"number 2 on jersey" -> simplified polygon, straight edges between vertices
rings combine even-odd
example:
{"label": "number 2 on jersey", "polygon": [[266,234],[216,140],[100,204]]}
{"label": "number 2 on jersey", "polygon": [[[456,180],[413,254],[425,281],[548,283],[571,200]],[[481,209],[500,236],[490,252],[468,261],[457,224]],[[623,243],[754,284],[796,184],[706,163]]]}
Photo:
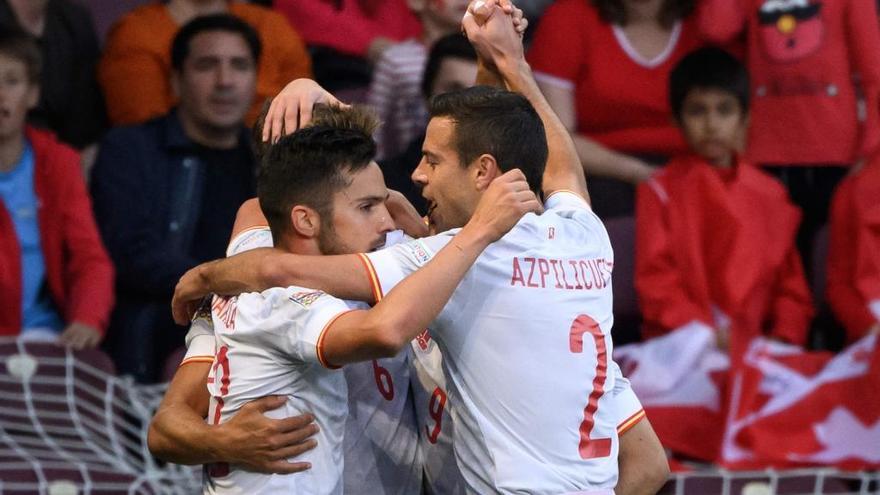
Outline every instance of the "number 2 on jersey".
{"label": "number 2 on jersey", "polygon": [[584,411],[584,418],[580,425],[579,454],[583,460],[610,456],[611,452],[612,440],[608,438],[591,439],[590,435],[594,426],[599,400],[604,392],[604,387],[607,376],[607,349],[604,336],[597,322],[587,315],[580,315],[573,321],[570,332],[570,352],[575,353],[582,353],[584,334],[589,334],[593,337],[597,353],[597,361],[596,372]]}
{"label": "number 2 on jersey", "polygon": [[[230,381],[230,369],[227,346],[222,346],[216,354],[213,366],[214,380],[217,380],[217,376],[222,373],[221,382],[220,395],[214,396],[216,400],[215,408],[213,418],[210,423],[215,425],[220,423],[222,409],[224,405],[223,398],[228,392]],[[228,463],[213,463],[205,465],[208,476],[217,478],[227,476],[230,471]]]}

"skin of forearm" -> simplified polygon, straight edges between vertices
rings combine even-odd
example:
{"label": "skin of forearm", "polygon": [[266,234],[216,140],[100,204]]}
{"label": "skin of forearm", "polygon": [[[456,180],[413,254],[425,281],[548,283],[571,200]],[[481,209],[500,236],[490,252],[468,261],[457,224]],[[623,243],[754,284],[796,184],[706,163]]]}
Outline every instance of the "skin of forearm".
{"label": "skin of forearm", "polygon": [[148,444],[151,452],[159,458],[169,462],[188,465],[195,465],[223,461],[225,457],[218,446],[223,444],[222,436],[218,435],[217,428],[206,424],[204,418],[200,416],[192,409],[183,405],[175,404],[160,409],[151,423],[148,434]]}
{"label": "skin of forearm", "polygon": [[332,327],[335,335],[325,348],[329,361],[338,365],[371,359],[394,356],[434,320],[446,304],[469,269],[489,243],[488,237],[478,228],[466,226],[429,263],[406,278],[372,309],[341,321]]}

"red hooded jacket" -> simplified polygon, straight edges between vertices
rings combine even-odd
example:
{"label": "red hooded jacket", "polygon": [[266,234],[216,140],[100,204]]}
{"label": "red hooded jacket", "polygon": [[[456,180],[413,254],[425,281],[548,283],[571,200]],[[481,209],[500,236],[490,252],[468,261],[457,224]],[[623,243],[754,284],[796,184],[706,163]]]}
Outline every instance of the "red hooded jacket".
{"label": "red hooded jacket", "polygon": [[[98,234],[90,202],[81,173],[78,153],[57,141],[52,134],[29,127],[24,131],[33,149],[35,162],[34,185],[38,203],[38,220],[48,286],[53,301],[65,323],[78,322],[92,326],[103,332],[107,325],[114,298],[114,270]],[[22,281],[20,248],[13,221],[0,200],[0,295],[0,335],[19,335],[22,324]]]}

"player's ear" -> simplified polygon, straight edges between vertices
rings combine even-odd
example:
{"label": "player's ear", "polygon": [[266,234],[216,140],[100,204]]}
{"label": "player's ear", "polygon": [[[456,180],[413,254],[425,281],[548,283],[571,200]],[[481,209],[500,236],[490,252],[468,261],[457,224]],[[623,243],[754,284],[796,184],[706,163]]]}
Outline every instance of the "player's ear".
{"label": "player's ear", "polygon": [[318,212],[308,206],[300,205],[296,205],[291,209],[290,218],[293,232],[299,236],[309,238],[315,237],[319,234],[320,224],[320,216]]}
{"label": "player's ear", "polygon": [[474,169],[475,186],[478,191],[483,191],[487,189],[489,185],[494,179],[502,174],[495,158],[489,154],[482,154],[476,161],[476,165]]}

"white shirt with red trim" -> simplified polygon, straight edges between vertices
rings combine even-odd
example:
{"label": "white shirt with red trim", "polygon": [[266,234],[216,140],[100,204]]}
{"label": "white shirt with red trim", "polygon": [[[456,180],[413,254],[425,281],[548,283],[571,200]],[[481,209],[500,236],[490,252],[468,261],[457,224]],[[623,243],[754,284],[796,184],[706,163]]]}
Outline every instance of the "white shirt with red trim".
{"label": "white shirt with red trim", "polygon": [[[345,425],[343,445],[344,469],[344,493],[401,494],[419,493],[422,481],[422,462],[418,446],[418,434],[410,391],[409,352],[404,352],[396,357],[346,365],[343,372],[348,389],[348,415]],[[187,336],[188,352],[184,362],[214,360],[215,340],[210,313],[199,311]],[[273,246],[270,230],[263,228],[246,231],[235,238],[227,251],[228,255],[259,247]],[[390,233],[387,239],[389,244],[401,241],[402,234]],[[365,304],[347,302],[348,307],[366,309]]]}
{"label": "white shirt with red trim", "polygon": [[[544,215],[527,214],[504,238],[488,247],[475,263],[430,329],[442,353],[448,389],[447,405],[455,424],[453,445],[457,462],[470,493],[561,493],[582,490],[612,490],[617,481],[618,423],[620,413],[613,402],[617,376],[610,364],[612,347],[610,332],[613,323],[611,281],[613,253],[605,228],[583,199],[572,193],[560,192],[547,199]],[[403,278],[428,262],[456,233],[452,231],[362,256],[379,293],[386,292]]]}

